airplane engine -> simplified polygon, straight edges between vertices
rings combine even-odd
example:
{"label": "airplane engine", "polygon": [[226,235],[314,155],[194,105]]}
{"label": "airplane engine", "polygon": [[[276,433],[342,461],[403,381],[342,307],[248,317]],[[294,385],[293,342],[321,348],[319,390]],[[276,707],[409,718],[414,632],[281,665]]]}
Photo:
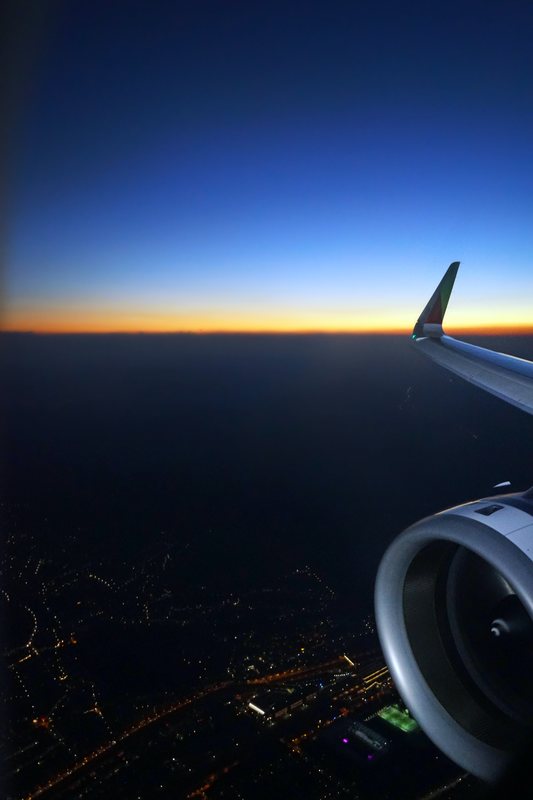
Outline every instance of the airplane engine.
{"label": "airplane engine", "polygon": [[492,497],[447,510],[413,524],[391,544],[380,563],[375,590],[376,623],[383,651],[397,689],[416,720],[432,741],[451,759],[478,778],[496,781],[519,751],[533,740],[533,488],[526,493]]}

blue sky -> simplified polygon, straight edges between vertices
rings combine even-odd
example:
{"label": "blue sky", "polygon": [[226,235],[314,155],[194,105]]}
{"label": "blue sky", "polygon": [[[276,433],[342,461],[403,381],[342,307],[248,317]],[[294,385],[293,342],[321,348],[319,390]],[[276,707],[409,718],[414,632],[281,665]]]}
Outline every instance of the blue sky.
{"label": "blue sky", "polygon": [[24,97],[23,112],[14,120],[5,311],[6,327],[39,330],[375,329],[409,327],[448,263],[459,258],[463,264],[449,312],[452,325],[531,323],[533,219],[533,111],[531,106],[533,9],[521,3],[410,4],[392,3],[117,3],[64,8],[47,21]]}

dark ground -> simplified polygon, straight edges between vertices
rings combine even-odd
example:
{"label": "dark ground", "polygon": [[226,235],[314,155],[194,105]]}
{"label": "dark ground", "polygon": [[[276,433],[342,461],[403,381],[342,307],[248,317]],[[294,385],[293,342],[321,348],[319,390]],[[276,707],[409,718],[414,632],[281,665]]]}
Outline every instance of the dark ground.
{"label": "dark ground", "polygon": [[[347,609],[370,607],[375,570],[387,543],[408,524],[441,508],[491,493],[493,484],[509,478],[517,491],[533,483],[531,452],[532,418],[442,371],[415,354],[403,336],[81,336],[2,335],[2,355],[4,448],[4,498],[16,505],[23,524],[46,532],[51,553],[72,526],[83,528],[87,551],[104,547],[109,558],[135,551],[161,530],[201,541],[209,580],[236,585],[256,574],[304,563],[319,567],[336,589],[346,592]],[[532,337],[473,338],[475,342],[531,359],[533,353]]]}

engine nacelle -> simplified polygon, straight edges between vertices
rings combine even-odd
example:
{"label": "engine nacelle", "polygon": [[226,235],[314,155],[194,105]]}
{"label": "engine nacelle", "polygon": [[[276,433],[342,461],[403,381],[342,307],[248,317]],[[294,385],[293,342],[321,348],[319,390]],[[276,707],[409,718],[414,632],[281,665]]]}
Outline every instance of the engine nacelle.
{"label": "engine nacelle", "polygon": [[401,534],[387,549],[379,568],[375,592],[376,621],[383,651],[398,692],[424,731],[446,755],[469,772],[487,781],[498,780],[515,755],[533,738],[533,488],[526,493],[492,497],[452,508],[416,523]]}

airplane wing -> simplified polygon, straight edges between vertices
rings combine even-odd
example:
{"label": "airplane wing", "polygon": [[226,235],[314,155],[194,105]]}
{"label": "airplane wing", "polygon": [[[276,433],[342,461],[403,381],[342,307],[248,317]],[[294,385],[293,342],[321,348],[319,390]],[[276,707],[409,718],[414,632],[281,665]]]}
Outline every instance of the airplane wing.
{"label": "airplane wing", "polygon": [[416,323],[412,336],[413,343],[417,350],[430,358],[437,363],[464,379],[528,413],[533,414],[533,362],[490,350],[455,339],[445,334],[442,324],[460,262],[452,262],[434,293]]}

